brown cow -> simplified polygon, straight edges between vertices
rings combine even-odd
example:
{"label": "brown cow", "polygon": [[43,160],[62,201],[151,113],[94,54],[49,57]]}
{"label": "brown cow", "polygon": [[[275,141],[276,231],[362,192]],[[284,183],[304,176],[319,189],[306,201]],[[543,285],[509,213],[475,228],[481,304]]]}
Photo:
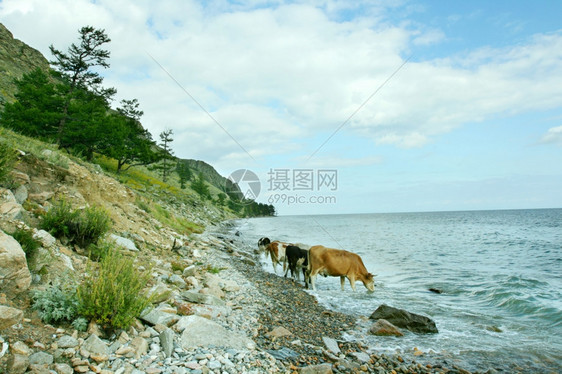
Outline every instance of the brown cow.
{"label": "brown cow", "polygon": [[351,252],[343,250],[329,248],[319,245],[310,248],[309,253],[309,276],[312,289],[315,290],[315,279],[318,274],[326,276],[339,276],[341,281],[341,287],[343,292],[345,279],[347,277],[354,292],[355,290],[355,282],[358,280],[362,281],[365,287],[372,292],[374,291],[374,279],[372,274],[367,271],[360,256]]}

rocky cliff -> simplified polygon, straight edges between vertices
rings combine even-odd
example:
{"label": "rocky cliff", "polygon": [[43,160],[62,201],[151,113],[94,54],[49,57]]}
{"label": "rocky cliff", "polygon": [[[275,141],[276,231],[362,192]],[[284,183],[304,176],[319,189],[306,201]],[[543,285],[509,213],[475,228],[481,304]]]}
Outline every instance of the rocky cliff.
{"label": "rocky cliff", "polygon": [[15,90],[14,79],[19,78],[24,74],[38,68],[46,70],[50,67],[46,58],[37,50],[31,47],[19,40],[14,38],[12,34],[4,25],[0,23],[0,111],[3,107],[5,102],[10,102],[14,101],[14,96]]}

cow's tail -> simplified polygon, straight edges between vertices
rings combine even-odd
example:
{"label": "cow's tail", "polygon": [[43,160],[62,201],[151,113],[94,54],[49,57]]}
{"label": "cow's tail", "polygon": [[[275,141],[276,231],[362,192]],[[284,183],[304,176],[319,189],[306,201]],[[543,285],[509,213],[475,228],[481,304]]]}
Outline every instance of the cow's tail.
{"label": "cow's tail", "polygon": [[308,290],[310,284],[311,284],[310,276],[311,270],[311,263],[310,250],[305,251],[307,252],[306,257],[307,255],[307,263],[306,267],[304,266],[303,265],[304,273],[304,278],[305,286]]}

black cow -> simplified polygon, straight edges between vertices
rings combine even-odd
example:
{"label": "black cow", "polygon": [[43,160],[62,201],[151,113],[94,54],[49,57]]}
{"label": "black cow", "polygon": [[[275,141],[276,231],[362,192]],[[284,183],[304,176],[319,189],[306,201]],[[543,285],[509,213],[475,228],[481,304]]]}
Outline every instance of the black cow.
{"label": "black cow", "polygon": [[296,279],[300,279],[300,275],[297,268],[301,268],[303,273],[305,282],[305,285],[308,289],[308,283],[306,273],[308,266],[308,251],[297,246],[289,245],[286,249],[286,255],[288,264],[288,268],[285,272],[285,278],[289,270],[291,271],[291,276]]}

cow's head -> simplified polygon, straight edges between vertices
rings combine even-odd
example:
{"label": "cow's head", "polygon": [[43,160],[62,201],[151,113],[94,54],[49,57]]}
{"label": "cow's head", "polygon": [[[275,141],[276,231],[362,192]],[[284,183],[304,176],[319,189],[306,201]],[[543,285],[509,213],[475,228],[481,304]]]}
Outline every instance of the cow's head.
{"label": "cow's head", "polygon": [[366,277],[365,275],[365,279],[363,282],[365,286],[370,292],[374,292],[375,290],[374,275],[370,273],[367,273]]}
{"label": "cow's head", "polygon": [[265,251],[265,248],[271,243],[270,239],[266,237],[263,237],[258,240],[258,249],[261,251]]}

